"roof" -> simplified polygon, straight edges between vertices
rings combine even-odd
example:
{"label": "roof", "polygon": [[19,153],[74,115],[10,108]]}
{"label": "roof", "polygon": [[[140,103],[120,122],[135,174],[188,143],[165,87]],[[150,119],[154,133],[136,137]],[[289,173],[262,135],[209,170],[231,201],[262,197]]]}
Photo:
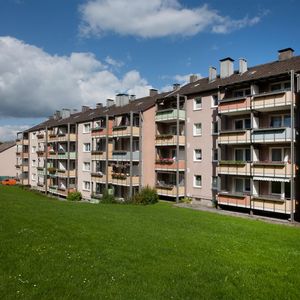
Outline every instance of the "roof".
{"label": "roof", "polygon": [[232,75],[228,77],[224,78],[217,77],[216,80],[209,82],[208,77],[200,79],[192,83],[188,84],[180,88],[180,94],[187,95],[203,92],[216,89],[229,85],[246,82],[254,82],[261,79],[286,74],[293,69],[296,73],[300,71],[300,56],[296,56],[289,59],[284,60],[280,61],[274,61],[269,63],[263,64],[248,68],[248,70],[242,74],[236,72]]}
{"label": "roof", "polygon": [[3,142],[0,146],[0,153],[3,152],[8,149],[16,145],[16,142],[14,141],[10,141],[8,142]]}
{"label": "roof", "polygon": [[37,125],[26,130],[25,132],[37,131],[45,128],[46,127],[51,127],[69,124],[72,124],[85,122],[102,117],[107,116],[105,115],[112,116],[126,114],[131,112],[135,113],[142,112],[154,106],[156,101],[159,97],[164,96],[170,92],[166,93],[158,94],[157,95],[144,97],[131,101],[127,105],[119,106],[113,105],[109,107],[100,107],[93,109],[89,109],[83,112],[79,112],[71,115],[67,118],[55,119],[49,119]]}

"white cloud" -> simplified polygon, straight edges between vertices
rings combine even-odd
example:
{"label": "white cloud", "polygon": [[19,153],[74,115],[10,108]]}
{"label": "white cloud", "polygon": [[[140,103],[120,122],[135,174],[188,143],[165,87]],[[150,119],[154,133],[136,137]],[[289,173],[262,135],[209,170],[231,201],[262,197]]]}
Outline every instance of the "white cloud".
{"label": "white cloud", "polygon": [[113,66],[111,67],[119,68],[123,66],[125,64],[123,63],[124,62],[118,61],[114,59],[109,56],[108,55],[105,59],[105,61],[107,64]]}
{"label": "white cloud", "polygon": [[[148,89],[152,87],[140,75],[138,71],[132,70],[127,73],[121,78],[119,78],[109,70],[109,66],[105,63],[100,62],[92,53],[71,53],[70,56],[63,56],[51,55],[39,48],[25,43],[17,39],[10,37],[0,37],[0,97],[1,101],[0,118],[7,117],[45,117],[51,114],[56,110],[64,107],[69,108],[77,108],[83,105],[93,105],[98,102],[102,102],[120,92],[126,92],[137,95],[138,97],[148,95]],[[113,60],[109,61],[112,65]]]}
{"label": "white cloud", "polygon": [[223,16],[216,10],[209,8],[207,4],[193,8],[186,8],[180,4],[179,0],[131,0],[129,5],[127,0],[117,0],[113,1],[105,0],[88,0],[86,3],[80,6],[80,10],[82,21],[80,28],[80,33],[84,36],[95,35],[99,36],[107,32],[114,32],[123,35],[132,35],[147,38],[163,37],[171,35],[191,36],[203,31],[210,31],[216,33],[225,33],[248,26],[252,26],[258,23],[261,19],[262,15],[256,16],[252,18],[246,17],[236,20],[232,19],[227,16]]}
{"label": "white cloud", "polygon": [[[184,84],[188,83],[190,79],[191,78],[189,77],[194,74],[192,74],[181,75],[177,74],[179,75],[175,75],[173,78],[175,81],[183,85]],[[195,74],[199,79],[203,77],[199,74]]]}
{"label": "white cloud", "polygon": [[1,142],[6,141],[15,140],[18,132],[23,131],[29,128],[31,126],[25,125],[3,125],[5,126],[0,126],[0,140]]}

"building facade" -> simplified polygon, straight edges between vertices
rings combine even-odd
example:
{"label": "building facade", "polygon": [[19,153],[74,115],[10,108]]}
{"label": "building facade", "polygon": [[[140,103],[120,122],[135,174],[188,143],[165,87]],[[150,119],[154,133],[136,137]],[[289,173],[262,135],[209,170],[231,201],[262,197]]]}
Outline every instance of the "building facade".
{"label": "building facade", "polygon": [[249,68],[245,59],[239,59],[238,70],[234,70],[234,60],[228,57],[220,60],[220,73],[213,67],[209,68],[208,77],[199,79],[193,75],[185,86],[174,85],[172,91],[160,94],[151,89],[148,97],[137,99],[125,94],[117,94],[115,101],[108,99],[106,105],[98,104],[96,108],[83,107],[82,111],[72,113],[68,110],[59,111],[50,119],[20,134],[17,141],[17,175],[21,184],[28,184],[39,190],[65,197],[70,191],[79,190],[85,199],[96,199],[101,198],[105,190],[122,199],[130,198],[144,186],[148,185],[156,188],[160,198],[177,201],[185,197],[192,198],[195,203],[218,206],[230,209],[241,209],[251,212],[276,213],[291,217],[298,209],[299,190],[297,190],[299,157],[298,153],[299,99],[298,91],[299,87],[300,57],[293,55],[293,50],[289,48],[278,51],[278,60]]}

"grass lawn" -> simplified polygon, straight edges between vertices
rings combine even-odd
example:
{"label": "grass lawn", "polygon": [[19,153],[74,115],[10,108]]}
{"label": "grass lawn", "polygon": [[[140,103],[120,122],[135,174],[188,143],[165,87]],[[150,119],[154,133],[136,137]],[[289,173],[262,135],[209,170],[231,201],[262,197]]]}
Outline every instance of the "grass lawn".
{"label": "grass lawn", "polygon": [[300,228],[291,227],[179,208],[175,208],[171,204],[161,203],[151,206],[145,206],[73,203],[60,201],[14,187],[0,187],[0,299],[246,299],[300,299]]}

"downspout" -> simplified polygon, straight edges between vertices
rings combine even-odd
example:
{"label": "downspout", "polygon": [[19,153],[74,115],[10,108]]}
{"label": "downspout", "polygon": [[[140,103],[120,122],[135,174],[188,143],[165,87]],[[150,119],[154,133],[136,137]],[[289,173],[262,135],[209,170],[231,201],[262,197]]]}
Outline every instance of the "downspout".
{"label": "downspout", "polygon": [[108,164],[109,152],[108,154],[109,149],[108,145],[109,139],[109,117],[110,116],[106,115],[106,139],[105,137],[106,145],[106,163],[105,167],[106,169],[106,173],[105,188],[108,193]]}
{"label": "downspout", "polygon": [[141,111],[139,114],[139,128],[140,126],[139,133],[139,190],[140,192],[142,187],[143,173],[143,168],[142,164],[143,160],[142,158],[143,154],[142,148],[143,150],[143,137],[142,130],[144,129],[143,124],[143,116]]}
{"label": "downspout", "polygon": [[176,142],[176,203],[179,203],[179,112],[180,96],[178,92],[177,95],[177,111],[176,128],[176,135],[177,133]]}
{"label": "downspout", "polygon": [[130,184],[129,195],[130,199],[132,198],[133,190],[132,184],[133,168],[133,161],[132,163],[133,157],[133,113],[131,110],[130,115]]}
{"label": "downspout", "polygon": [[45,194],[47,194],[48,190],[48,169],[47,171],[48,165],[48,128],[46,125],[45,132],[45,143],[44,147],[45,151],[45,159],[44,164],[45,176],[44,174],[45,182]]}
{"label": "downspout", "polygon": [[290,186],[291,202],[291,211],[290,218],[291,222],[294,222],[294,203],[295,199],[294,190],[294,186],[295,182],[294,177],[295,159],[294,148],[294,132],[295,128],[294,119],[294,104],[295,98],[294,100],[295,95],[294,80],[295,75],[294,70],[290,70],[291,82],[291,105],[290,109],[291,117],[291,165],[292,166],[291,171],[291,176],[290,180],[291,182]]}

